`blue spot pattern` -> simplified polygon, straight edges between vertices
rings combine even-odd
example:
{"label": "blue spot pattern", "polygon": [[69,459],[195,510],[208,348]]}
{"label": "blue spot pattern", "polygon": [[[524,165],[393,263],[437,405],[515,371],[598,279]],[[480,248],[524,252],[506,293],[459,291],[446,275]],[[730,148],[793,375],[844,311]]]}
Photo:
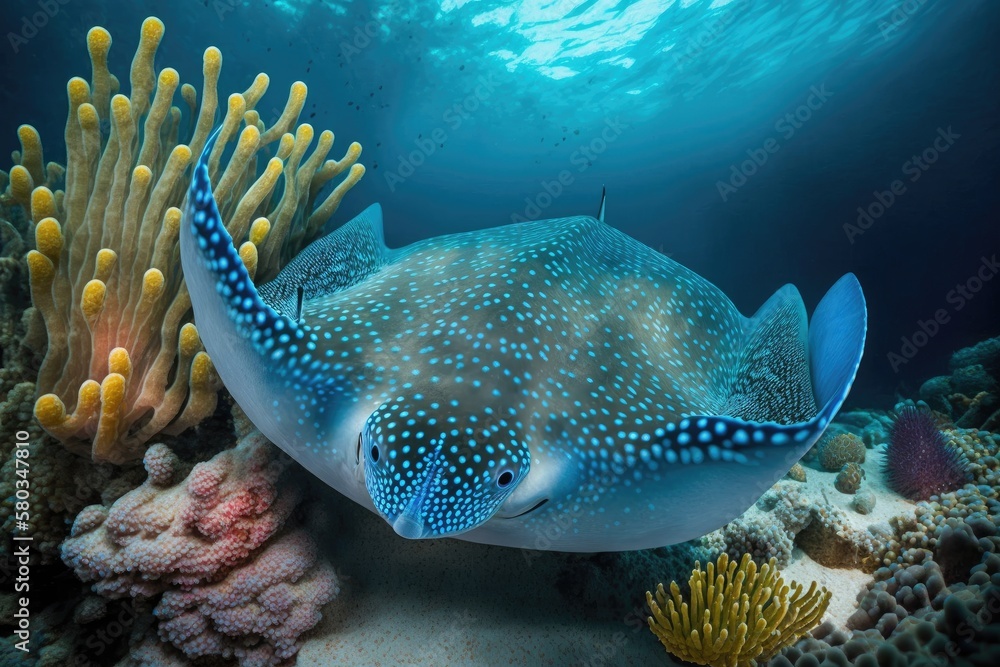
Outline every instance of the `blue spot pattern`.
{"label": "blue spot pattern", "polygon": [[[196,167],[188,201],[192,231],[237,335],[249,341],[277,388],[271,401],[243,406],[252,419],[280,417],[282,446],[330,483],[357,499],[352,478],[336,472],[338,465],[355,466],[370,504],[406,537],[462,536],[520,547],[555,524],[564,535],[556,548],[584,551],[650,547],[691,538],[720,526],[754,502],[759,481],[784,472],[819,436],[845,398],[860,359],[865,327],[864,303],[852,275],[817,316],[820,334],[811,336],[801,299],[793,287],[782,288],[753,318],[744,318],[720,290],[693,272],[596,219],[580,217],[534,222],[433,238],[396,250],[385,249],[377,206],[315,243],[259,292],[250,281],[212,199],[205,160],[210,144]],[[685,493],[703,492],[720,473],[731,485],[693,517],[675,512]],[[286,317],[300,288],[305,292],[300,323]],[[737,510],[722,502],[726,493],[745,496]],[[237,375],[220,364],[223,380]]]}

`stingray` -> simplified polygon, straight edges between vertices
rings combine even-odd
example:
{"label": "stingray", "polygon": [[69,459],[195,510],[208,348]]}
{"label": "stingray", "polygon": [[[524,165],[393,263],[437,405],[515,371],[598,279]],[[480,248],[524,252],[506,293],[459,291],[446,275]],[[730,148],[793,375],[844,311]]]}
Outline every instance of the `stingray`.
{"label": "stingray", "polygon": [[668,545],[705,535],[739,516],[790,469],[821,435],[847,396],[860,362],[866,331],[866,307],[859,283],[851,273],[837,280],[809,318],[796,287],[784,285],[749,319],[711,282],[598,219],[586,216],[528,222],[431,238],[397,249],[386,247],[378,204],[312,243],[268,283],[255,288],[220,218],[205,165],[210,143],[193,172],[181,234],[182,263],[199,332],[225,386],[263,434],[325,483],[384,518],[405,539],[448,537],[514,547],[582,552],[630,550]]}

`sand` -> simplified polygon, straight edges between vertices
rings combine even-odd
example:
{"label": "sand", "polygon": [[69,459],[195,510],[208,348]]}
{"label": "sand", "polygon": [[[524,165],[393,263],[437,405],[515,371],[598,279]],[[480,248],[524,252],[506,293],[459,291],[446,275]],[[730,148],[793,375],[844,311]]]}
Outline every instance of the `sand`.
{"label": "sand", "polygon": [[[866,474],[859,490],[875,492],[877,504],[869,515],[860,514],[853,507],[854,495],[839,492],[834,485],[837,473],[827,472],[818,468],[818,463],[803,464],[807,473],[807,481],[800,486],[802,494],[818,503],[825,502],[843,511],[850,526],[858,530],[866,530],[874,524],[887,524],[890,518],[901,515],[912,516],[916,505],[888,489],[882,471],[883,455],[880,449],[867,450],[866,460],[861,466]],[[793,561],[781,571],[787,579],[803,582],[814,580],[831,590],[833,596],[824,620],[830,620],[842,628],[848,617],[856,610],[857,596],[871,579],[871,575],[858,570],[829,568],[814,561],[797,548],[793,553]]]}
{"label": "sand", "polygon": [[[321,491],[317,502],[330,518],[316,538],[342,578],[342,593],[324,609],[324,617],[298,655],[298,666],[480,665],[587,666],[634,664],[673,664],[657,640],[645,625],[645,609],[595,610],[569,603],[557,588],[557,578],[566,558],[559,553],[526,552],[453,540],[413,541],[400,539],[384,521],[333,492]],[[836,475],[807,466],[808,480],[802,491],[809,497],[828,501],[845,512],[852,527],[863,530],[898,514],[912,514],[914,505],[890,492],[882,483],[881,454],[869,449],[862,488],[874,491],[878,498],[873,514],[859,515],[850,504],[854,497],[837,491],[833,484]],[[805,582],[815,580],[834,593],[826,617],[841,627],[856,607],[857,596],[872,576],[858,570],[825,568],[797,549],[789,566],[782,571],[787,579]]]}
{"label": "sand", "polygon": [[329,514],[343,516],[326,536],[316,536],[338,572],[348,573],[339,597],[324,608],[324,617],[298,655],[298,666],[480,665],[585,666],[632,664],[671,664],[658,641],[645,624],[645,610],[622,609],[620,618],[593,618],[585,607],[569,605],[555,585],[564,555],[523,551],[451,540],[410,541],[399,538],[383,520],[331,492]]}

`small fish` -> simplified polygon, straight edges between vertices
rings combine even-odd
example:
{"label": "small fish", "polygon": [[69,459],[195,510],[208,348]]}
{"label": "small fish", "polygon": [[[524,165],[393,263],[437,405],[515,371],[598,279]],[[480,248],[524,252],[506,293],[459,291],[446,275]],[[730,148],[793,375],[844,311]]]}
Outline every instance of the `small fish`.
{"label": "small fish", "polygon": [[432,238],[396,250],[385,247],[378,204],[311,244],[270,283],[254,287],[218,215],[206,166],[211,140],[194,171],[180,234],[183,266],[199,331],[217,369],[236,401],[265,435],[327,484],[383,517],[405,538],[448,537],[514,547],[583,552],[633,550],[682,542],[713,531],[743,513],[814,444],[845,400],[860,361],[866,333],[866,308],[860,285],[851,273],[842,277],[820,302],[809,321],[799,292],[790,284],[780,289],[751,317],[743,317],[717,286],[605,223],[603,197],[598,218],[584,216],[524,223]]}

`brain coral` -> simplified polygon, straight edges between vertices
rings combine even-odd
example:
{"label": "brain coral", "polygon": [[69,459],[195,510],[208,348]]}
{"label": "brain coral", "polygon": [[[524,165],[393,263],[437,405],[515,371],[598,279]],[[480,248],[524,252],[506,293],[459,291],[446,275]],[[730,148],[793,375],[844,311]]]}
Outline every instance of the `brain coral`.
{"label": "brain coral", "polygon": [[898,493],[913,500],[921,500],[963,486],[970,478],[967,463],[957,448],[948,445],[943,435],[930,415],[913,407],[904,407],[898,414],[885,455],[885,472],[889,486]]}
{"label": "brain coral", "polygon": [[855,494],[860,487],[861,483],[865,476],[864,470],[855,462],[845,463],[835,480],[835,486],[838,491],[847,494]]}
{"label": "brain coral", "polygon": [[844,433],[830,437],[824,438],[818,446],[818,454],[819,460],[824,469],[831,472],[838,472],[846,463],[861,463],[865,461],[865,453],[866,449],[863,441],[857,436],[851,433]]}

